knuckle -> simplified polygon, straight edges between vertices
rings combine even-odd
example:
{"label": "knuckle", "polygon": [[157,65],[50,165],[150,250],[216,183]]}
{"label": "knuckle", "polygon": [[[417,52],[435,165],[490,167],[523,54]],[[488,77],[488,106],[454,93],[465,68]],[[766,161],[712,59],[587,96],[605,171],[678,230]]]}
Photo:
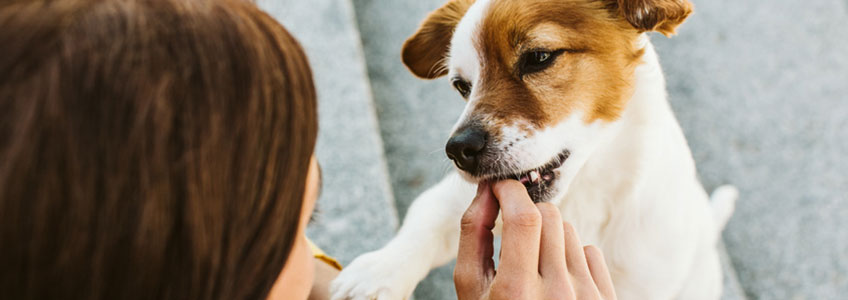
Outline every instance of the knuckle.
{"label": "knuckle", "polygon": [[537,207],[539,211],[543,218],[547,219],[550,218],[555,218],[559,216],[560,214],[559,209],[551,203],[548,203],[544,202],[546,203],[541,203],[537,204]]}
{"label": "knuckle", "polygon": [[523,299],[528,296],[522,287],[523,284],[520,284],[514,281],[507,281],[497,285],[492,286],[491,293],[495,299]]}
{"label": "knuckle", "polygon": [[465,230],[472,229],[474,228],[477,222],[476,214],[472,209],[468,209],[462,216],[460,220],[460,222],[461,230]]}
{"label": "knuckle", "polygon": [[542,220],[541,213],[537,210],[530,210],[526,211],[518,212],[508,217],[504,216],[504,221],[518,226],[525,227],[537,227],[541,226]]}
{"label": "knuckle", "polygon": [[578,298],[574,290],[570,284],[558,282],[554,284],[548,284],[545,290],[545,299],[564,300],[573,300],[578,299],[583,300],[582,298]]}

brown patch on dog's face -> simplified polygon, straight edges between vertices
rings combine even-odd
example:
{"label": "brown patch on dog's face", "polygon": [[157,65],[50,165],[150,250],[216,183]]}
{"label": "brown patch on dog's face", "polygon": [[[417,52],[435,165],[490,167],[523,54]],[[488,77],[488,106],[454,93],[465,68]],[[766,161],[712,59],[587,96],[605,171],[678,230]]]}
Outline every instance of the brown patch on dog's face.
{"label": "brown patch on dog's face", "polygon": [[[475,41],[482,63],[478,100],[474,113],[485,115],[499,123],[512,123],[516,120],[524,120],[538,128],[545,128],[556,124],[577,110],[584,112],[584,122],[591,123],[598,120],[613,121],[619,118],[632,92],[632,76],[642,54],[636,43],[639,31],[622,19],[616,18],[603,3],[580,0],[502,0],[493,2],[479,29],[479,36]],[[539,55],[548,56],[549,66],[542,68],[527,68],[528,61],[535,61]]]}

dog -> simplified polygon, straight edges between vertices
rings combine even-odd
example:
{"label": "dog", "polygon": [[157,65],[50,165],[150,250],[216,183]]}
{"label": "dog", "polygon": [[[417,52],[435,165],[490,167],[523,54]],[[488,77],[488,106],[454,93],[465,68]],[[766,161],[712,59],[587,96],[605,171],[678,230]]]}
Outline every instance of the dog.
{"label": "dog", "polygon": [[381,249],[357,257],[332,284],[333,299],[405,299],[430,270],[456,258],[461,217],[475,194],[476,183],[482,180],[516,179],[524,183],[533,202],[549,202],[559,206],[564,219],[574,226],[583,242],[601,247],[608,264],[619,299],[718,299],[722,291],[722,274],[717,246],[722,229],[732,213],[738,193],[731,185],[718,188],[710,199],[698,179],[692,154],[668,102],[664,76],[648,33],[655,32],[670,36],[691,13],[694,6],[686,0],[452,0],[429,15],[402,48],[402,60],[412,73],[426,80],[445,76],[467,103],[446,145],[446,153],[457,169],[414,201],[396,237]]}

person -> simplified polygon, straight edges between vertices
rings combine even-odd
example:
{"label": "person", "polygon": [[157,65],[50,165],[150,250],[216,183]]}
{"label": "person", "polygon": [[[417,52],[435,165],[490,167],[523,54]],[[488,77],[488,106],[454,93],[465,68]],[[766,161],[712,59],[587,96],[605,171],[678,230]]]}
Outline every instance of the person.
{"label": "person", "polygon": [[[0,219],[0,299],[306,299],[316,285],[326,290],[328,276],[315,282],[315,261],[304,232],[319,194],[320,174],[314,151],[318,127],[315,90],[305,54],[293,37],[278,23],[250,2],[237,0],[28,0],[0,2]],[[459,299],[540,299],[545,298],[614,299],[614,292],[601,253],[595,248],[582,248],[573,229],[563,223],[553,205],[534,205],[519,182],[481,183],[478,195],[464,216],[455,279]],[[491,228],[499,211],[503,213],[504,231],[500,266],[494,271]]]}

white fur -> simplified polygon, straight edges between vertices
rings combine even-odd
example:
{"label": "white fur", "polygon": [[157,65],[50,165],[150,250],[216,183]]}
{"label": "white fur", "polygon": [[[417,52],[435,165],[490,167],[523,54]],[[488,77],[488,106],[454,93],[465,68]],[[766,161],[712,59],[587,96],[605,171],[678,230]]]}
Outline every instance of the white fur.
{"label": "white fur", "polygon": [[[492,147],[509,148],[508,167],[517,171],[530,169],[545,163],[565,148],[573,152],[559,172],[552,202],[558,204],[565,220],[574,225],[584,244],[594,244],[602,249],[608,262],[619,299],[718,299],[721,293],[721,272],[716,244],[721,229],[732,212],[737,192],[729,187],[716,192],[716,210],[711,207],[707,195],[696,177],[695,164],[683,134],[666,99],[665,82],[656,54],[647,36],[643,35],[638,43],[645,48],[642,64],[635,70],[636,88],[620,120],[610,123],[585,124],[579,111],[552,128],[538,129],[529,139],[519,128],[528,124],[518,123],[502,128],[503,143]],[[357,258],[333,283],[333,299],[401,299],[410,296],[416,285],[430,270],[451,260],[457,253],[460,217],[474,196],[475,186],[457,173],[453,173],[417,198],[412,205],[397,236],[383,248]],[[479,79],[480,61],[471,42],[489,0],[475,2],[456,29],[449,59],[449,74],[474,82]],[[474,89],[459,124],[474,114],[475,94]],[[516,139],[512,148],[504,144]]]}
{"label": "white fur", "polygon": [[[449,78],[453,78],[458,76],[468,80],[474,78],[480,78],[479,74],[481,67],[480,61],[477,55],[477,50],[471,37],[476,35],[478,31],[483,18],[490,5],[491,0],[481,0],[475,2],[468,10],[461,21],[457,26],[452,37],[450,53],[448,57],[449,74]],[[471,81],[474,87],[478,86],[475,81]]]}
{"label": "white fur", "polygon": [[454,32],[451,43],[449,56],[447,57],[448,75],[448,79],[459,78],[471,81],[472,88],[468,103],[459,118],[454,128],[466,122],[470,116],[477,102],[475,97],[478,93],[476,92],[479,85],[473,78],[479,78],[481,66],[473,40],[466,37],[475,35],[479,28],[482,19],[492,0],[481,0],[474,3],[468,10],[464,16],[462,21],[458,24]]}

